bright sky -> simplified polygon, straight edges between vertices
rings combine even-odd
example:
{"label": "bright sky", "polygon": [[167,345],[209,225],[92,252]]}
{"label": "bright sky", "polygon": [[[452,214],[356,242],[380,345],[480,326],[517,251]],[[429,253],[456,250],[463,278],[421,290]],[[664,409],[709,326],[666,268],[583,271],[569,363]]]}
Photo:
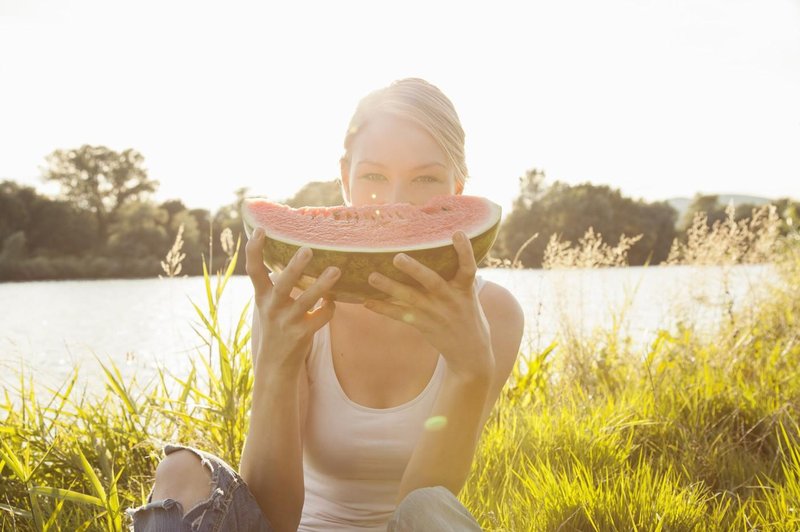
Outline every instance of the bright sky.
{"label": "bright sky", "polygon": [[0,0],[0,178],[31,184],[46,192],[39,178],[47,153],[88,143],[141,151],[151,177],[161,182],[156,199],[181,198],[188,206],[214,209],[233,200],[235,188],[250,187],[251,193],[284,199],[308,181],[336,178],[344,131],[358,100],[368,92],[405,76],[423,77],[440,87],[453,100],[467,133],[468,193],[486,196],[508,208],[518,189],[518,177],[531,168],[543,168],[551,181],[607,183],[629,195],[651,200],[707,192],[800,197],[800,2],[793,0],[560,0],[529,2],[404,1],[235,2]]}

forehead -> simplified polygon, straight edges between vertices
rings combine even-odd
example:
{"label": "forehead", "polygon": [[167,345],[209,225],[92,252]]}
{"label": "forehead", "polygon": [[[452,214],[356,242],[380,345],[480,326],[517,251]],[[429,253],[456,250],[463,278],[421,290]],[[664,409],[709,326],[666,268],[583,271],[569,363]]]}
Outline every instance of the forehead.
{"label": "forehead", "polygon": [[384,165],[392,165],[413,167],[421,163],[439,162],[447,167],[447,156],[431,134],[426,131],[423,127],[410,120],[387,114],[381,114],[370,118],[362,129],[355,135],[351,149],[351,161],[354,165],[363,160],[368,160],[380,163]]}

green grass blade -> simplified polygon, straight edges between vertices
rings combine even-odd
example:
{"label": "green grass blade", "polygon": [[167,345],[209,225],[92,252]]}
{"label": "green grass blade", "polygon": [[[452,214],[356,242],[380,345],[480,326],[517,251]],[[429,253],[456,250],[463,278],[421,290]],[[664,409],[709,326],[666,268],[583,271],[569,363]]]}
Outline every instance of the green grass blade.
{"label": "green grass blade", "polygon": [[57,498],[81,504],[86,504],[95,506],[105,508],[104,502],[98,497],[66,489],[46,486],[33,486],[29,490],[36,494]]}
{"label": "green grass blade", "polygon": [[60,530],[57,520],[63,508],[65,501],[64,499],[59,499],[56,503],[53,511],[47,521],[44,525],[44,532],[48,532],[55,525],[55,530]]}
{"label": "green grass blade", "polygon": [[2,446],[2,450],[0,450],[0,457],[17,477],[24,483],[27,483],[29,479],[29,475],[26,467],[24,466],[5,440],[0,443]]}
{"label": "green grass blade", "polygon": [[19,508],[6,504],[0,503],[0,511],[3,511],[15,516],[31,520],[34,517],[30,511]]}
{"label": "green grass blade", "polygon": [[204,259],[202,262],[204,283],[207,300],[208,307],[214,315],[216,307],[213,300],[209,274],[205,261]]}
{"label": "green grass blade", "polygon": [[121,399],[125,407],[129,414],[138,415],[139,412],[134,401],[123,383],[123,379],[116,365],[112,360],[111,364],[114,370],[114,374],[95,356],[97,361],[106,375],[108,384],[112,387],[118,398]]}
{"label": "green grass blade", "polygon": [[[238,252],[232,255],[230,262],[222,279],[220,283],[218,283],[216,294],[217,302],[218,302],[229,279],[232,275],[236,267],[237,261]],[[237,251],[240,243],[240,239],[237,243]]]}
{"label": "green grass blade", "polygon": [[82,466],[86,475],[89,479],[94,491],[96,495],[102,502],[104,507],[107,500],[107,495],[99,478],[91,465],[88,461],[80,448],[77,449]]}

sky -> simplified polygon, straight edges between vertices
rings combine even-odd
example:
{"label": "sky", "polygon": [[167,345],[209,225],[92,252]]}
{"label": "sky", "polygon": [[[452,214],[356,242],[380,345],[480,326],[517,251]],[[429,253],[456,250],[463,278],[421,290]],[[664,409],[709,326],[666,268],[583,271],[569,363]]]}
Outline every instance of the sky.
{"label": "sky", "polygon": [[405,76],[423,77],[437,86],[453,101],[465,129],[469,181],[465,193],[485,196],[509,209],[525,170],[544,169],[549,182],[608,184],[630,197],[656,200],[707,192],[800,198],[800,0],[558,0],[533,2],[403,1],[244,2],[0,0],[0,177],[31,185],[48,194],[58,190],[40,180],[46,156],[54,150],[101,144],[119,151],[132,147],[144,155],[149,177],[160,182],[155,200],[180,199],[191,208],[214,209],[234,201],[237,188],[274,199],[288,198],[307,181],[335,179],[346,126],[360,97]]}

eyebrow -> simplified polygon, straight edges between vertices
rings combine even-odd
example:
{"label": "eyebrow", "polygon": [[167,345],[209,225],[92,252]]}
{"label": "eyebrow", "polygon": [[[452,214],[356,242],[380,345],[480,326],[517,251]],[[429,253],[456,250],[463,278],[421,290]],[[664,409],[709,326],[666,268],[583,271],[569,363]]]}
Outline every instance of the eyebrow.
{"label": "eyebrow", "polygon": [[[443,164],[435,160],[434,162],[423,164],[412,169],[412,171],[417,171],[421,170],[435,166],[439,166],[446,169],[447,167]],[[358,166],[362,164],[368,164],[376,166],[383,168],[387,168],[381,163],[365,159],[361,161],[356,165]]]}

